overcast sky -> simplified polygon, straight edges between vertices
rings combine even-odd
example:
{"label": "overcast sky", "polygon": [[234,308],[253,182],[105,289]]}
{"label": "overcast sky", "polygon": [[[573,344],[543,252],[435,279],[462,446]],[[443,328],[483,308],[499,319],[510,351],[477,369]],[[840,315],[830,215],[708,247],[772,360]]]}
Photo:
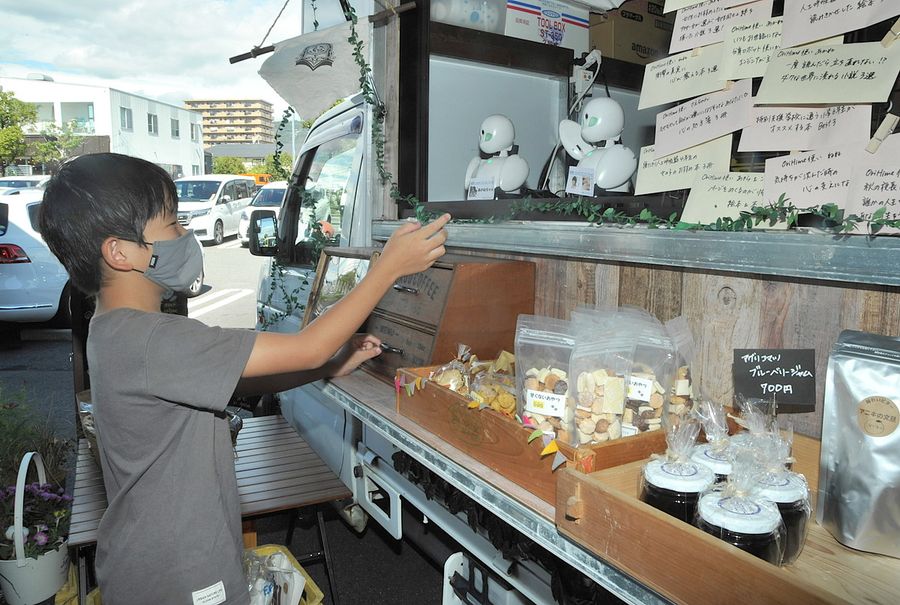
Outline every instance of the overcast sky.
{"label": "overcast sky", "polygon": [[[0,0],[0,21],[3,32],[0,42],[0,76],[22,77],[35,72],[51,75],[56,81],[103,85],[175,104],[194,98],[262,98],[275,104],[274,118],[278,119],[287,105],[256,72],[266,56],[231,65],[227,58],[246,52],[260,43],[285,0],[6,0]],[[291,0],[265,43],[269,44],[301,34],[301,0]]]}

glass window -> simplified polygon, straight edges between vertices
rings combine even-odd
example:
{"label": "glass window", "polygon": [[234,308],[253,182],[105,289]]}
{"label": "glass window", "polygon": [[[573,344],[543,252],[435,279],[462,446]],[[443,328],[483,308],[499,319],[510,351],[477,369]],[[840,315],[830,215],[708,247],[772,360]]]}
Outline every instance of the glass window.
{"label": "glass window", "polygon": [[250,204],[255,207],[280,207],[287,189],[284,188],[263,188],[258,191]]}
{"label": "glass window", "polygon": [[62,102],[60,105],[61,122],[64,124],[74,123],[74,132],[81,134],[94,134],[94,112],[93,103],[85,102]]}
{"label": "glass window", "polygon": [[353,174],[353,163],[359,139],[357,132],[322,144],[315,150],[311,165],[303,180],[302,209],[299,219],[297,237],[298,241],[307,239],[311,233],[312,225],[317,222],[321,225],[324,233],[330,237],[340,237],[341,221],[344,207],[356,184],[351,178]]}
{"label": "glass window", "polygon": [[219,181],[180,181],[175,183],[179,201],[206,201],[216,194],[219,186]]}
{"label": "glass window", "polygon": [[148,113],[147,115],[148,133],[152,135],[158,135],[159,132],[158,127],[158,117],[156,114],[152,114]]}
{"label": "glass window", "polygon": [[171,136],[176,139],[180,138],[180,120],[172,118],[170,120],[170,124]]}
{"label": "glass window", "polygon": [[241,199],[246,198],[250,196],[250,192],[247,185],[247,181],[236,181],[235,184],[236,199]]}
{"label": "glass window", "polygon": [[120,127],[122,130],[131,131],[133,130],[133,119],[132,108],[120,107]]}
{"label": "glass window", "polygon": [[201,174],[199,165],[192,165],[192,176],[196,176]]}
{"label": "glass window", "polygon": [[33,103],[37,111],[37,121],[38,125],[44,124],[55,123],[55,110],[53,102],[46,102],[44,103]]}
{"label": "glass window", "polygon": [[230,181],[232,182],[227,183],[224,189],[224,196],[228,196],[232,201],[237,199],[235,187],[235,181]]}

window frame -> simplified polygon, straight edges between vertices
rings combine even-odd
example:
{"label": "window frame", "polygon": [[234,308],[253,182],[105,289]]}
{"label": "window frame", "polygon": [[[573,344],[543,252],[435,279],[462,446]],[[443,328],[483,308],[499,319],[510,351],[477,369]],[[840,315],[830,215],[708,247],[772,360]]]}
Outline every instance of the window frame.
{"label": "window frame", "polygon": [[147,122],[148,134],[152,136],[159,136],[158,114],[154,114],[149,112],[147,114]]}
{"label": "window frame", "polygon": [[120,106],[120,130],[130,132],[134,132],[133,115],[133,111],[131,107]]}
{"label": "window frame", "polygon": [[180,139],[180,120],[177,118],[170,118],[170,134],[173,139]]}

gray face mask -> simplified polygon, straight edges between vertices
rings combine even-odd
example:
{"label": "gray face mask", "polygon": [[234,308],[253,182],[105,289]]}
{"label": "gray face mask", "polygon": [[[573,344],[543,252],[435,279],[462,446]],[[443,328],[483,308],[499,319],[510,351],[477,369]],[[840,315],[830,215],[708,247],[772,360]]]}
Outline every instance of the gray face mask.
{"label": "gray face mask", "polygon": [[148,279],[166,289],[163,298],[171,298],[174,292],[186,292],[203,271],[203,254],[199,243],[194,236],[192,230],[188,230],[186,234],[175,239],[157,241],[153,242],[153,251],[147,271],[134,270],[143,274]]}

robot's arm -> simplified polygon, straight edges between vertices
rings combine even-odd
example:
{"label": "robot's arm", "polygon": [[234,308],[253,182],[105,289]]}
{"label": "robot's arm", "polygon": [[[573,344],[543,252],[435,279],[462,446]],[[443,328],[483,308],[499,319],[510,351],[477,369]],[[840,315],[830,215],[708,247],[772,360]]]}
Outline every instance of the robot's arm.
{"label": "robot's arm", "polygon": [[637,159],[634,153],[630,148],[619,145],[614,145],[605,149],[602,158],[595,168],[595,182],[602,189],[607,190],[619,187],[628,182],[637,167]]}
{"label": "robot's arm", "polygon": [[583,159],[590,150],[594,149],[594,146],[584,140],[581,134],[581,126],[576,122],[569,120],[562,120],[559,125],[559,133],[560,141],[567,152],[572,158],[579,161]]}
{"label": "robot's arm", "polygon": [[470,161],[466,170],[464,185],[466,189],[469,187],[470,182],[476,175],[478,168],[480,164],[480,157],[474,157]]}
{"label": "robot's arm", "polygon": [[502,190],[506,192],[510,192],[518,190],[524,185],[529,173],[529,167],[526,161],[518,155],[513,155],[506,158],[500,173],[497,185]]}

